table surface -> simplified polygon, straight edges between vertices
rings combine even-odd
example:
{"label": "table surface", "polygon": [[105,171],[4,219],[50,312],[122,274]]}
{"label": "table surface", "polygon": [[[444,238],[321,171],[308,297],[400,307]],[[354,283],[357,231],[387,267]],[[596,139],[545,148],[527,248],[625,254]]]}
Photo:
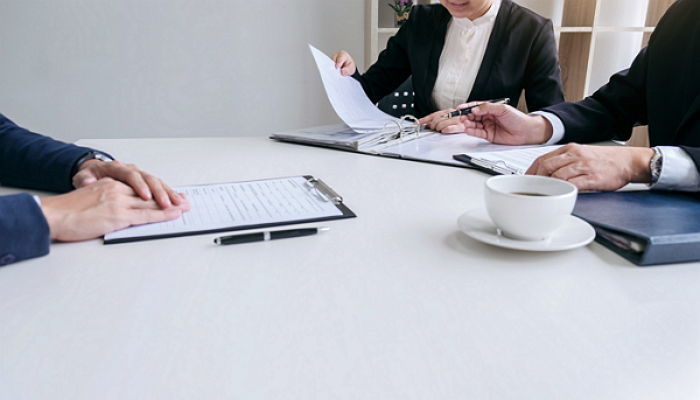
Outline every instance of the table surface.
{"label": "table surface", "polygon": [[0,398],[127,399],[466,399],[698,399],[700,388],[700,263],[639,269],[596,243],[567,252],[533,253],[506,250],[477,243],[458,231],[456,220],[465,211],[483,206],[483,183],[487,176],[472,170],[391,159],[250,138],[82,140],[79,144],[105,150],[177,185],[209,183],[309,174],[320,177],[341,194],[358,218],[328,222],[332,231],[318,236],[232,246],[215,246],[208,235],[104,246],[100,240],[51,246],[51,255],[0,268]]}

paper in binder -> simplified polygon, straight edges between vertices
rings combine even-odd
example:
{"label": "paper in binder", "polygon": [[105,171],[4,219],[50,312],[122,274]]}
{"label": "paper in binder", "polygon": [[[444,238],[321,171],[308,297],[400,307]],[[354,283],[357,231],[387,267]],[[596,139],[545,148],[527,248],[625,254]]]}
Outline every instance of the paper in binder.
{"label": "paper in binder", "polygon": [[328,98],[336,113],[345,124],[284,131],[272,134],[271,138],[276,140],[336,148],[363,153],[464,167],[469,166],[454,159],[453,154],[504,150],[513,147],[490,144],[486,141],[463,134],[445,135],[422,128],[416,118],[410,115],[397,118],[381,111],[370,101],[359,82],[351,77],[341,75],[335,67],[335,62],[313,46],[309,46],[319,71]]}

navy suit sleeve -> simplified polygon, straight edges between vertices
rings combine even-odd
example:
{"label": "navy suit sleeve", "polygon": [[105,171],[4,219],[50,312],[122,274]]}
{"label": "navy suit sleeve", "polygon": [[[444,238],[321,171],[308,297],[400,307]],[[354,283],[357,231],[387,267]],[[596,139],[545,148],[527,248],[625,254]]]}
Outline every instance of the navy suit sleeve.
{"label": "navy suit sleeve", "polygon": [[49,253],[50,235],[49,226],[39,206],[30,194],[19,194],[0,197],[0,267],[14,262],[45,255]]}
{"label": "navy suit sleeve", "polygon": [[73,170],[77,161],[83,156],[93,150],[61,142],[29,131],[18,126],[0,113],[0,183],[7,186],[12,186],[59,192],[66,192],[73,189],[71,181]]}
{"label": "navy suit sleeve", "polygon": [[551,105],[564,102],[564,96],[555,38],[553,28],[551,21],[547,20],[542,26],[533,43],[531,57],[529,57],[528,62],[524,76],[525,80],[524,85],[526,103],[529,111],[536,111]]}
{"label": "navy suit sleeve", "polygon": [[579,102],[573,103],[563,103],[546,108],[542,111],[550,112],[558,116],[563,122],[565,129],[565,134],[562,142],[572,142],[587,143],[603,141],[613,139],[626,140],[630,138],[635,122],[646,126],[647,118],[645,80],[647,68],[647,51],[646,47],[638,54],[631,67],[612,76],[609,82],[589,97]]}

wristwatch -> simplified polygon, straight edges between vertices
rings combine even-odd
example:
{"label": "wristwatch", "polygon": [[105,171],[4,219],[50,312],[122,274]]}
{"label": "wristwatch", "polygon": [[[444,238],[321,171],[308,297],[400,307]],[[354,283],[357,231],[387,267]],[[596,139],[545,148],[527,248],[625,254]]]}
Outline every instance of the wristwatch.
{"label": "wristwatch", "polygon": [[654,153],[650,161],[651,183],[652,185],[657,183],[658,179],[659,179],[663,163],[663,155],[661,151],[657,147],[653,147]]}
{"label": "wristwatch", "polygon": [[105,162],[110,162],[115,160],[110,156],[108,154],[97,151],[91,151],[87,153],[76,162],[74,167],[72,176],[76,174],[82,164],[87,161],[92,160],[97,160]]}

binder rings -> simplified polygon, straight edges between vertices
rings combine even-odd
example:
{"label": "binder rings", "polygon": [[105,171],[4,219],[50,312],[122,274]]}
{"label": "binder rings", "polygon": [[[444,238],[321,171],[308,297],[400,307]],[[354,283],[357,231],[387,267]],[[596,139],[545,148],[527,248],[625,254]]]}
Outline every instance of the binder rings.
{"label": "binder rings", "polygon": [[596,241],[635,264],[641,266],[696,261],[700,260],[700,201],[700,195],[674,192],[640,191],[580,194],[573,213],[593,225],[597,233]]}
{"label": "binder rings", "polygon": [[291,177],[239,182],[178,187],[173,189],[187,195],[192,209],[177,220],[131,227],[105,235],[104,244],[110,244],[229,231],[255,229],[283,225],[349,218],[357,216],[343,203],[342,197],[322,181],[311,176],[297,176]]}

